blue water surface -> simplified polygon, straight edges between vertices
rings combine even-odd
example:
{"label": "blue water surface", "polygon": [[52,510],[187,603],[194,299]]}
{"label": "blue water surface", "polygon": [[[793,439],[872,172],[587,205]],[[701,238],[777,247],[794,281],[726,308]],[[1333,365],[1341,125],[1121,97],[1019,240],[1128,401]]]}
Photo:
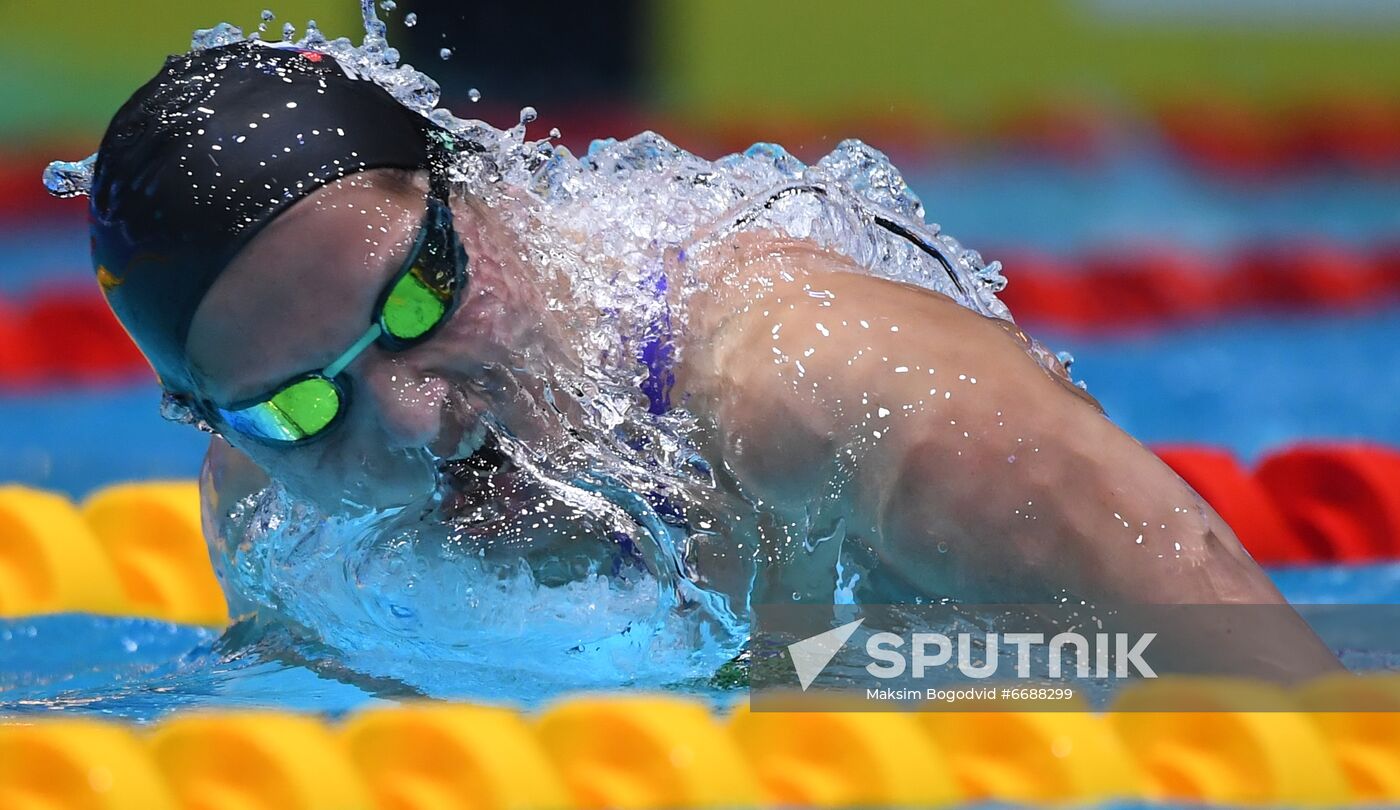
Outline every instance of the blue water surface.
{"label": "blue water surface", "polygon": [[1229,448],[1248,461],[1267,451],[1302,441],[1366,441],[1400,446],[1400,311],[1395,307],[1360,315],[1243,316],[1204,325],[1092,336],[1028,327],[1053,349],[1070,351],[1077,360],[1071,370],[1102,403],[1111,419],[1144,443],[1199,443]]}
{"label": "blue water surface", "polygon": [[153,382],[114,388],[72,388],[33,393],[0,394],[0,482],[12,482],[56,490],[78,497],[113,481],[196,477],[209,436],[191,428],[164,421],[157,412],[161,394]]}

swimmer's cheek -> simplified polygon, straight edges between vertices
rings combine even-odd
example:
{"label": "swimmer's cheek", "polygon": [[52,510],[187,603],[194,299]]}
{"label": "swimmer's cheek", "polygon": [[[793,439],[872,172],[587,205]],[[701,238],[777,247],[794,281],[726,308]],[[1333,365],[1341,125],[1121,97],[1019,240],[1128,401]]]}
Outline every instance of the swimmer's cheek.
{"label": "swimmer's cheek", "polygon": [[270,479],[248,456],[231,446],[223,438],[213,437],[201,468],[200,485],[201,495],[206,509],[225,509],[245,497],[260,491],[270,484]]}
{"label": "swimmer's cheek", "polygon": [[270,479],[252,460],[221,438],[215,437],[211,441],[202,466],[200,478],[201,509],[205,535],[211,542],[226,535],[232,512],[240,501],[265,489],[270,483]]}

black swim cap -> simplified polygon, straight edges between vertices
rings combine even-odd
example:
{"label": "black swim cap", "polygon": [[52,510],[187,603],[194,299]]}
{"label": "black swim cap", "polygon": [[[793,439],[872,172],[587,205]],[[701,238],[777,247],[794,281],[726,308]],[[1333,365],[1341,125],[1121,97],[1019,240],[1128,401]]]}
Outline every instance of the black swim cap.
{"label": "black swim cap", "polygon": [[235,255],[269,220],[328,181],[371,168],[421,169],[437,159],[446,141],[426,118],[404,107],[373,81],[350,77],[330,54],[250,41],[169,58],[162,70],[127,101],[112,119],[98,152],[91,195],[90,218],[93,263],[106,299],[169,390],[195,389],[184,351],[190,325],[201,300]]}

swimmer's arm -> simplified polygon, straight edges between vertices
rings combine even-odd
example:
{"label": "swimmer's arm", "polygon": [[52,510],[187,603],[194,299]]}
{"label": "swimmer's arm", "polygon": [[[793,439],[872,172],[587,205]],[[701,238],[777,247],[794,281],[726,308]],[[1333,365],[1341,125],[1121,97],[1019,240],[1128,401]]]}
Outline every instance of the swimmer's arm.
{"label": "swimmer's arm", "polygon": [[[845,467],[857,470],[846,494],[848,532],[862,534],[891,569],[925,592],[975,602],[1048,602],[1067,594],[1110,603],[1279,604],[1284,601],[1220,517],[1160,460],[1108,420],[1091,401],[1044,370],[1003,326],[928,290],[840,270],[834,260],[817,256],[774,256],[719,318],[703,362],[715,383],[705,392],[720,429],[720,453],[744,484],[769,503],[801,502],[817,493]],[[1275,637],[1302,670],[1330,669],[1336,662],[1291,611],[1280,611]],[[1273,649],[1256,654],[1277,659]]]}

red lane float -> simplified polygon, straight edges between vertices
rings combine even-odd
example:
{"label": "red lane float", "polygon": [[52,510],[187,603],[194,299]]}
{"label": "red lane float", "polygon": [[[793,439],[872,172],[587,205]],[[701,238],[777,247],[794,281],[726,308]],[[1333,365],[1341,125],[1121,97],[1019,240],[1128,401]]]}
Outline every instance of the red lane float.
{"label": "red lane float", "polygon": [[983,254],[1003,261],[1009,284],[1000,296],[1020,322],[1084,330],[1190,322],[1235,312],[1354,311],[1400,301],[1400,246],[1385,245],[1367,252],[1321,243],[1300,243],[1245,249],[1222,259],[1210,260],[1190,252],[1160,248],[1123,252],[1096,252],[1071,260],[1015,252],[987,251]]}
{"label": "red lane float", "polygon": [[49,290],[33,297],[23,320],[23,327],[33,353],[47,369],[58,371],[57,378],[64,382],[101,383],[121,381],[138,375],[145,366],[145,361],[103,299],[92,290],[67,288]]}
{"label": "red lane float", "polygon": [[1400,104],[1374,98],[1334,98],[1302,108],[1295,113],[1293,123],[1296,128],[1296,150],[1299,160],[1340,163],[1360,170],[1380,170],[1394,167],[1400,163]]}
{"label": "red lane float", "polygon": [[[1099,311],[1094,323],[1106,326],[1122,326],[1205,317],[1214,314],[1220,307],[1219,279],[1206,260],[1183,251],[1154,249],[1133,253],[1099,253],[1083,257],[1081,272],[1085,273],[1099,303]],[[1033,305],[1025,317],[1035,318]]]}
{"label": "red lane float", "polygon": [[1377,267],[1376,258],[1324,244],[1299,244],[1288,246],[1272,246],[1252,248],[1239,252],[1229,263],[1221,281],[1221,295],[1237,308],[1285,307],[1307,302],[1319,307],[1348,307],[1374,300],[1395,291]]}
{"label": "red lane float", "polygon": [[1400,99],[1331,97],[1291,109],[1270,111],[1222,100],[1199,100],[1165,105],[1156,115],[1160,131],[1167,143],[1188,159],[1208,170],[1238,176],[1257,177],[1307,165],[1332,165],[1360,171],[1392,170],[1400,166]]}
{"label": "red lane float", "polygon": [[[757,140],[780,143],[804,159],[816,159],[845,137],[861,138],[884,151],[926,160],[931,152],[1027,152],[1080,165],[1103,159],[1115,144],[1142,137],[1142,121],[1107,108],[1061,100],[1054,104],[1023,107],[991,121],[970,124],[944,119],[926,110],[895,112],[882,105],[848,107],[840,116],[796,115],[661,120],[651,111],[617,108],[601,115],[583,110],[557,110],[543,127],[558,125],[569,147],[584,146],[591,137],[623,137],[646,128],[675,135],[683,146],[708,156],[741,151]],[[1400,98],[1329,96],[1290,108],[1272,109],[1231,100],[1201,98],[1169,102],[1146,112],[1164,143],[1187,161],[1212,174],[1253,180],[1319,164],[1363,172],[1392,171],[1400,167]],[[497,116],[483,115],[489,120],[515,114],[502,108]]]}
{"label": "red lane float", "polygon": [[[26,151],[17,154],[8,150],[0,151],[0,221],[7,225],[49,219],[71,219],[80,222],[86,211],[85,201],[59,199],[48,194],[42,183],[42,174],[50,158]],[[43,146],[43,154],[72,154],[80,157],[86,154],[81,147],[73,149],[50,145]],[[91,152],[92,144],[86,148]]]}
{"label": "red lane float", "polygon": [[45,365],[33,350],[32,343],[23,323],[24,315],[23,310],[11,302],[0,298],[0,385],[22,387],[36,384],[47,376]]}
{"label": "red lane float", "polygon": [[149,373],[143,358],[98,292],[83,285],[44,289],[31,296],[20,306],[0,300],[0,388],[25,389],[43,385],[88,383],[107,384],[140,378]]}
{"label": "red lane float", "polygon": [[1067,262],[1051,257],[1032,253],[1003,251],[995,254],[995,258],[1001,261],[1009,274],[1007,287],[998,295],[1019,319],[1024,319],[1031,312],[1035,312],[1040,320],[1050,323],[1093,323],[1099,310],[1093,297],[1096,293],[1086,277],[1079,273]]}
{"label": "red lane float", "polygon": [[1157,454],[1183,478],[1230,524],[1252,555],[1262,564],[1291,564],[1325,562],[1372,562],[1400,557],[1400,450],[1367,444],[1296,445],[1264,456],[1251,475],[1227,451],[1193,446],[1156,447]]}
{"label": "red lane float", "polygon": [[1074,165],[1087,165],[1101,157],[1113,139],[1115,128],[1112,118],[1101,109],[1071,103],[1039,104],[1001,119],[992,137],[999,138],[1004,148],[1036,155],[1049,155]]}
{"label": "red lane float", "polygon": [[1260,176],[1278,172],[1292,162],[1293,155],[1288,137],[1259,111],[1232,103],[1207,100],[1170,103],[1157,112],[1157,123],[1164,139],[1185,156],[1211,171],[1225,171],[1234,175]]}
{"label": "red lane float", "polygon": [[1400,555],[1400,451],[1372,445],[1346,446],[1303,446],[1265,457],[1257,468],[1256,478],[1269,493],[1292,529],[1323,559],[1355,561],[1380,560]]}

